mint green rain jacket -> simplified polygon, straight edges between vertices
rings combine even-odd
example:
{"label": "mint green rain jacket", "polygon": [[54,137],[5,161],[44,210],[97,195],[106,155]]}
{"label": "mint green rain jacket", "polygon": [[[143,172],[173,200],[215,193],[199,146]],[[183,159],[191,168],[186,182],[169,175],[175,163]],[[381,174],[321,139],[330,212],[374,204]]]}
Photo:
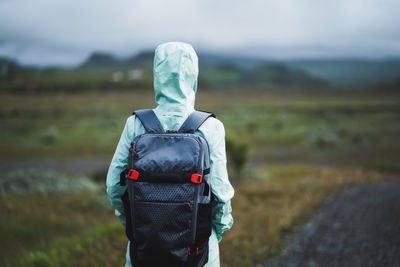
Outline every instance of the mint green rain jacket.
{"label": "mint green rain jacket", "polygon": [[[174,42],[158,45],[155,52],[154,65],[154,83],[155,99],[157,106],[154,110],[164,129],[178,130],[190,113],[194,111],[195,94],[197,89],[198,65],[198,58],[193,48],[189,44]],[[224,126],[217,118],[208,118],[196,133],[203,136],[208,142],[210,150],[210,162],[211,190],[215,197],[215,203],[213,203],[213,213],[212,218],[213,230],[209,240],[209,260],[206,266],[219,266],[219,250],[218,243],[223,232],[231,228],[233,222],[230,201],[234,194],[234,190],[229,181],[226,165],[225,140]],[[125,226],[125,216],[121,197],[127,188],[119,184],[120,174],[127,166],[127,158],[131,141],[138,135],[145,133],[145,130],[138,118],[132,116],[128,118],[107,174],[107,192],[114,207],[116,215]],[[128,250],[126,256],[126,266],[131,266]]]}

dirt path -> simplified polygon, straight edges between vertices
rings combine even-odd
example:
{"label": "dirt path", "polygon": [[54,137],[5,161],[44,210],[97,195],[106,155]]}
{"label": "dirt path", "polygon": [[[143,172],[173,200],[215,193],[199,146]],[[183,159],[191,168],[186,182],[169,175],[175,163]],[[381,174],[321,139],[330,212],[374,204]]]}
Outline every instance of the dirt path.
{"label": "dirt path", "polygon": [[294,236],[285,250],[282,258],[272,260],[267,266],[286,267],[305,267],[328,266],[337,267],[347,266],[352,267],[400,266],[400,182],[382,182],[372,184],[357,186],[349,189],[324,205],[322,209],[311,222],[299,230]]}

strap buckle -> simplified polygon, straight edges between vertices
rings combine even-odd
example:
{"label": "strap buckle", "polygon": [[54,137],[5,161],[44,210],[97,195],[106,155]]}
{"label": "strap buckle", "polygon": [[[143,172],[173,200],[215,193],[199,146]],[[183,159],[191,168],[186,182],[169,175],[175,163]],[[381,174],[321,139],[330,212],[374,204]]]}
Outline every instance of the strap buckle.
{"label": "strap buckle", "polygon": [[202,175],[198,174],[192,174],[191,177],[191,182],[196,183],[201,183],[202,181]]}
{"label": "strap buckle", "polygon": [[130,169],[128,173],[128,178],[132,179],[133,180],[137,180],[139,176],[139,172],[133,169]]}

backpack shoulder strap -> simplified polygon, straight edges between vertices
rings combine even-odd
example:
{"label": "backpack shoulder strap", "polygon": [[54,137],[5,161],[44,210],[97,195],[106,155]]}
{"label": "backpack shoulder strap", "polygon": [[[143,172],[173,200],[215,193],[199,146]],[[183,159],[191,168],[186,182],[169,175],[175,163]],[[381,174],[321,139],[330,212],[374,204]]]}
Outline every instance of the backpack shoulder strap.
{"label": "backpack shoulder strap", "polygon": [[180,128],[178,132],[183,133],[194,133],[204,122],[206,120],[210,117],[215,117],[214,113],[210,113],[202,111],[193,111],[188,117]]}
{"label": "backpack shoulder strap", "polygon": [[140,110],[133,111],[133,115],[136,115],[139,119],[148,133],[163,133],[165,132],[161,124],[156,115],[152,109],[144,109]]}

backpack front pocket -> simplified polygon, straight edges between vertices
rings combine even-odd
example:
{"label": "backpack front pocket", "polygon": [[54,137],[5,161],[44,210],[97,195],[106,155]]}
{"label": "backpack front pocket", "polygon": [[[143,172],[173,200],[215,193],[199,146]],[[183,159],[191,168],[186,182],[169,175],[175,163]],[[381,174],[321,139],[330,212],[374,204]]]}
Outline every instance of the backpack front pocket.
{"label": "backpack front pocket", "polygon": [[163,260],[178,261],[187,261],[188,257],[188,251],[191,229],[191,207],[189,202],[153,202],[135,201],[135,205],[133,209],[134,215],[135,234],[137,260],[145,262],[157,262],[157,258],[154,258],[154,255],[160,255]]}

